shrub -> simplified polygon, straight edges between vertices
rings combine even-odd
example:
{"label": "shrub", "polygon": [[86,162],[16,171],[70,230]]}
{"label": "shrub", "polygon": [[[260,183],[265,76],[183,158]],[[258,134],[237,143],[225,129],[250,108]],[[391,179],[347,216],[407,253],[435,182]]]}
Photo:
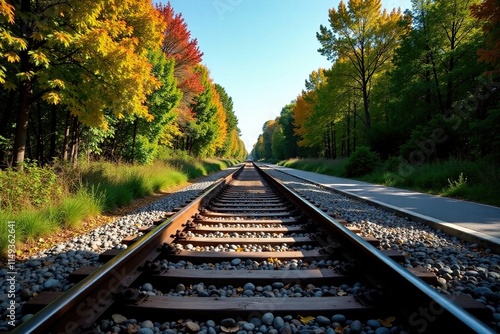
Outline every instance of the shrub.
{"label": "shrub", "polygon": [[0,171],[0,209],[19,210],[22,208],[27,209],[40,208],[60,198],[63,192],[63,186],[58,180],[57,176],[53,168],[47,167],[42,168],[33,163],[27,163],[23,171],[16,171],[12,169],[8,169],[4,171]]}
{"label": "shrub", "polygon": [[380,158],[378,154],[372,151],[367,147],[359,147],[351,156],[346,166],[345,165],[347,176],[351,177],[360,176],[373,172],[380,164]]}

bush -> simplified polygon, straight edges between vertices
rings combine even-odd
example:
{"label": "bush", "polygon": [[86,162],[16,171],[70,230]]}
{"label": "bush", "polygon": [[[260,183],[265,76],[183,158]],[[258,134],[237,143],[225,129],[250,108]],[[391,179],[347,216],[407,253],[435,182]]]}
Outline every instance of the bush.
{"label": "bush", "polygon": [[42,168],[33,163],[27,163],[22,171],[17,171],[12,169],[8,169],[4,171],[0,171],[0,209],[17,210],[20,208],[30,209],[43,207],[53,201],[61,198],[63,191],[63,186],[58,180],[57,176],[53,168],[47,167]]}
{"label": "bush", "polygon": [[377,153],[373,152],[367,147],[359,147],[351,156],[346,166],[345,167],[347,176],[352,177],[361,176],[373,172],[379,166],[381,161],[379,156]]}

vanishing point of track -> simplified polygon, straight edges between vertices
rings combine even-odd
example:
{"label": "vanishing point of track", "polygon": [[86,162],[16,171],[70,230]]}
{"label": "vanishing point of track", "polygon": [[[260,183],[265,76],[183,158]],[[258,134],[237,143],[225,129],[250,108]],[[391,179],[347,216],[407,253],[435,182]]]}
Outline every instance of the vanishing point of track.
{"label": "vanishing point of track", "polygon": [[[184,207],[169,214],[141,237],[124,240],[131,245],[124,251],[111,250],[101,255],[103,266],[96,268],[81,268],[71,276],[78,283],[65,293],[53,292],[43,293],[26,304],[26,309],[36,314],[16,329],[15,333],[73,333],[90,331],[99,319],[114,314],[161,321],[181,318],[222,320],[227,318],[246,319],[269,312],[275,315],[311,316],[341,314],[363,319],[395,317],[398,324],[411,332],[490,333],[491,329],[477,318],[485,315],[482,308],[475,305],[474,300],[446,298],[435,291],[424,280],[434,279],[429,273],[406,270],[398,262],[402,255],[377,249],[377,240],[360,237],[343,222],[335,219],[265,173],[265,169],[247,163],[234,173],[216,183]],[[270,288],[260,294],[248,293],[236,288],[231,296],[223,296],[215,290],[203,297],[195,294],[188,297],[177,295],[148,295],[139,289],[145,281],[165,292],[180,285],[187,286],[200,282],[217,287],[228,285],[241,287],[249,282],[255,285],[278,289],[282,286],[296,286],[303,293],[298,296],[276,297]],[[233,270],[172,269],[164,265],[165,261],[173,262],[184,261],[192,263],[230,263],[236,259],[248,263],[247,270]],[[268,261],[283,265],[283,270],[252,270],[252,263]],[[338,289],[327,290],[318,287],[337,287],[355,282],[361,287],[356,294],[346,294]],[[303,265],[312,262],[318,264],[314,270]]]}

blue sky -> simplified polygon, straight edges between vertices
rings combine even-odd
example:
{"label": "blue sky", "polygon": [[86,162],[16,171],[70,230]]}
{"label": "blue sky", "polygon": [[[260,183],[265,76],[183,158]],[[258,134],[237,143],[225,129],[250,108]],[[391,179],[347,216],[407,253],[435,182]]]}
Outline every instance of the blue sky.
{"label": "blue sky", "polygon": [[[321,24],[328,25],[328,9],[338,6],[339,0],[318,0],[169,0],[176,13],[181,13],[187,24],[193,38],[197,38],[200,49],[204,54],[202,63],[210,70],[212,80],[224,87],[233,100],[235,112],[238,119],[242,138],[249,153],[255,144],[265,122],[279,116],[282,108],[296,98],[304,88],[305,81],[313,70],[320,68],[328,68],[332,65],[316,51],[320,46],[315,36]],[[382,0],[383,7],[390,9],[399,7],[403,10],[411,7],[410,0]],[[168,0],[161,0],[165,5]]]}

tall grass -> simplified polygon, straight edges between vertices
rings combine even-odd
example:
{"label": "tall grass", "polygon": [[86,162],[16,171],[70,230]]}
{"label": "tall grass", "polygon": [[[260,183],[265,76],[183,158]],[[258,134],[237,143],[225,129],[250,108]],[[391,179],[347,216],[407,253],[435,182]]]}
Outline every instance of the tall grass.
{"label": "tall grass", "polygon": [[[412,166],[409,173],[406,169],[403,174],[400,169],[402,161],[397,158],[390,158],[375,171],[369,174],[356,178],[363,181],[439,195],[468,200],[493,205],[500,206],[500,173],[495,165],[486,160],[468,161],[453,159]],[[278,163],[283,166],[341,177],[345,177],[345,167],[348,160],[304,159],[292,159]]]}
{"label": "tall grass", "polygon": [[84,167],[82,171],[82,182],[88,187],[94,187],[97,193],[101,194],[104,198],[105,208],[109,210],[127,205],[134,199],[146,196],[169,188],[184,183],[188,181],[188,175],[175,169],[169,164],[159,162],[152,165],[142,166],[124,165],[126,164],[96,163],[90,164]]}
{"label": "tall grass", "polygon": [[289,159],[291,160],[282,161],[277,164],[287,167],[303,170],[329,175],[342,177],[346,175],[345,167],[348,162],[348,159],[337,159],[333,160],[329,159]]}
{"label": "tall grass", "polygon": [[74,195],[63,200],[59,206],[55,211],[55,217],[60,225],[67,227],[76,227],[84,220],[90,217],[100,214],[104,209],[105,203],[105,199],[102,193],[100,193],[93,187],[89,187],[87,188],[82,186]]}
{"label": "tall grass", "polygon": [[211,159],[202,160],[185,156],[172,161],[161,161],[148,165],[115,164],[104,162],[95,162],[82,165],[76,169],[63,165],[41,168],[34,165],[27,166],[24,172],[16,172],[12,170],[0,171],[0,254],[5,254],[8,243],[7,222],[16,221],[16,240],[20,242],[32,242],[61,228],[75,228],[85,219],[116,208],[128,205],[132,200],[169,189],[187,182],[191,178],[207,175],[212,172],[221,170],[236,163],[236,161]]}

